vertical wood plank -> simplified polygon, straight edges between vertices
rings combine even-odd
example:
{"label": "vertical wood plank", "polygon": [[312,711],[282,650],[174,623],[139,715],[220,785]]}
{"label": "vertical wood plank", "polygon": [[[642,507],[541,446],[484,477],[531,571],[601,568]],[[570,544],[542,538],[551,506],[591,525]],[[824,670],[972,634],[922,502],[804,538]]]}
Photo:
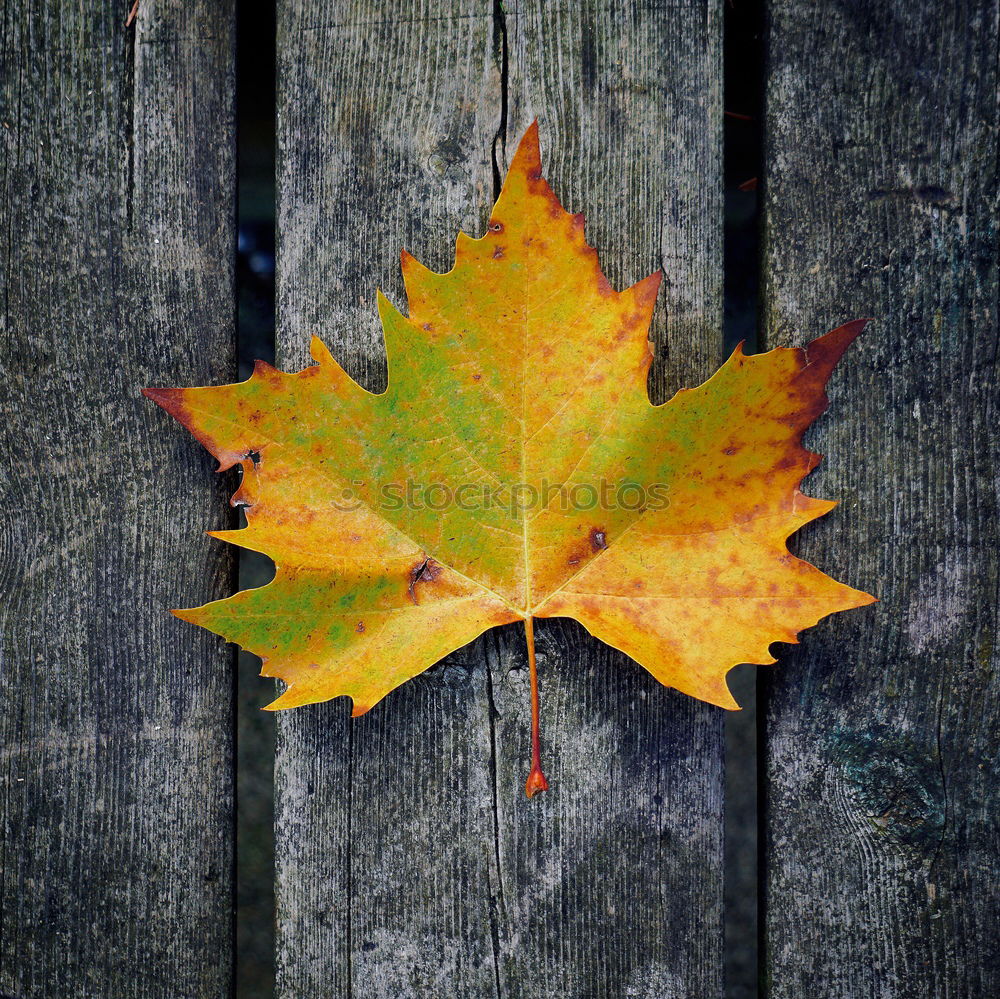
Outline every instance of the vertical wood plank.
{"label": "vertical wood plank", "polygon": [[[499,790],[500,926],[504,995],[559,999],[575,995],[669,999],[722,995],[722,711],[663,687],[629,658],[593,639],[576,622],[544,620],[536,623],[547,772],[555,791],[527,803],[521,794],[528,741],[528,689],[522,638],[515,627],[497,635],[494,674]],[[505,161],[532,118],[539,118],[545,174],[568,210],[585,214],[588,235],[614,288],[624,288],[659,268],[665,275],[651,333],[657,359],[649,382],[653,401],[665,401],[678,387],[698,385],[716,369],[722,350],[722,124],[721,5],[713,1],[664,7],[635,3],[548,4],[539,0],[513,0],[502,5],[508,52],[508,117],[500,146]]]}
{"label": "vertical wood plank", "polygon": [[11,0],[0,15],[3,76],[0,278],[3,290],[0,483],[4,515],[0,524],[0,757],[1,887],[0,993],[23,999],[59,997],[219,997],[230,986],[232,886],[231,717],[232,655],[219,640],[170,617],[166,609],[223,595],[232,583],[232,557],[201,533],[227,520],[226,483],[211,476],[212,461],[139,394],[140,386],[224,382],[235,374],[233,278],[233,5],[184,0],[143,3],[134,25],[124,28],[129,3],[41,4]]}
{"label": "vertical wood plank", "polygon": [[771,5],[767,99],[765,309],[767,347],[798,342],[858,315],[877,318],[832,379],[832,409],[807,439],[827,459],[807,483],[809,493],[842,501],[837,510],[802,534],[796,550],[833,574],[880,596],[881,604],[822,623],[777,668],[767,693],[765,935],[768,994],[775,997],[987,996],[1000,993],[996,947],[997,770],[997,381],[998,9],[996,3],[812,5],[776,0]]}
{"label": "vertical wood plank", "polygon": [[[569,624],[538,622],[543,727],[553,791],[530,802],[523,795],[529,748],[527,675],[522,628],[495,631],[399,689],[371,713],[351,722],[346,704],[323,704],[281,716],[277,767],[279,996],[560,996],[710,997],[721,994],[721,721],[719,712],[661,688],[638,667]],[[539,4],[421,3],[390,13],[370,1],[319,5],[289,0],[279,10],[279,358],[286,368],[307,363],[308,334],[316,331],[362,384],[377,389],[386,377],[374,302],[376,286],[403,305],[397,253],[403,246],[435,270],[450,267],[456,230],[482,233],[496,189],[521,133],[535,114],[541,119],[545,169],[569,208],[589,214],[589,234],[613,283],[621,287],[663,266],[668,280],[654,333],[661,356],[652,384],[656,398],[710,374],[721,347],[721,23],[717,3],[667,10],[585,4],[580,15]]]}
{"label": "vertical wood plank", "polygon": [[[352,376],[372,391],[385,386],[385,360],[375,301],[376,288],[405,308],[398,254],[403,247],[436,271],[450,267],[458,228],[477,235],[485,225],[493,194],[492,141],[498,127],[501,77],[492,8],[478,0],[426,0],[389,9],[374,0],[323,3],[284,0],[278,11],[277,357],[286,370],[307,365],[310,333],[320,335]],[[404,685],[368,714],[352,721],[344,699],[280,714],[276,764],[277,994],[284,999],[323,999],[353,996],[489,996],[495,991],[493,796],[487,675],[480,641]]]}

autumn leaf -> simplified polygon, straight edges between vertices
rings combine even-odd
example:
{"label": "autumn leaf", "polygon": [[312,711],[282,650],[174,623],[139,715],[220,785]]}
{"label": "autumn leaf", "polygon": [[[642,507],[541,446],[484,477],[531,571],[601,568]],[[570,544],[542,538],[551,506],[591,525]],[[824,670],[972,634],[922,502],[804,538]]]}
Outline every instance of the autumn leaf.
{"label": "autumn leaf", "polygon": [[459,234],[453,270],[438,275],[402,253],[408,317],[378,294],[390,380],[383,394],[368,393],[351,379],[318,339],[311,340],[312,367],[289,375],[259,361],[249,381],[220,387],[149,389],[145,393],[186,426],[226,469],[240,464],[244,478],[232,502],[247,509],[248,528],[212,535],[272,557],[278,570],[269,585],[177,614],[261,656],[264,675],[279,677],[287,687],[270,708],[288,708],[345,695],[353,699],[353,715],[364,714],[394,689],[493,626],[524,620],[531,670],[534,751],[528,794],[547,786],[540,767],[533,618],[573,617],[595,636],[632,657],[662,683],[722,707],[737,708],[724,678],[736,663],[772,663],[771,642],[788,642],[828,614],[873,601],[787,552],[786,538],[835,504],[803,495],[799,482],[821,460],[801,445],[802,432],[826,407],[825,382],[865,321],[850,323],[800,349],[780,349],[752,357],[738,349],[710,380],[658,407],[649,403],[646,378],[652,357],[647,335],[660,280],[659,272],[620,293],[612,290],[584,236],[583,216],[567,214],[542,176],[536,125],[522,141],[482,239]]}

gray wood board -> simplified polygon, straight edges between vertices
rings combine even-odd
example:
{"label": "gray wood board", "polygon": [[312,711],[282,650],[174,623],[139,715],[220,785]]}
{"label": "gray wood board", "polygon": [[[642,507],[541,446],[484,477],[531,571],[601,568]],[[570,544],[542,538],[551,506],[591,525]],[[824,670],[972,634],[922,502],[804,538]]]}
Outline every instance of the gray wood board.
{"label": "gray wood board", "polygon": [[996,2],[805,5],[784,0],[771,4],[766,124],[765,345],[798,344],[849,318],[876,318],[831,381],[832,408],[806,440],[827,459],[807,482],[808,493],[841,501],[837,510],[802,533],[794,550],[837,577],[878,595],[880,604],[832,618],[806,634],[801,647],[783,657],[768,686],[766,724],[766,981],[772,997],[990,996],[1000,994],[996,946],[998,829],[997,767],[997,379],[998,11]]}
{"label": "gray wood board", "polygon": [[[397,690],[367,715],[351,722],[346,703],[331,702],[281,715],[277,764],[278,993],[287,999],[351,996],[709,997],[721,994],[721,712],[661,687],[640,668],[567,621],[537,624],[545,763],[553,790],[528,802],[523,793],[529,754],[529,698],[523,628],[491,633]],[[437,271],[450,267],[457,230],[482,234],[496,188],[524,128],[538,115],[546,172],[568,209],[587,213],[589,235],[614,286],[623,287],[662,266],[667,273],[653,334],[660,355],[651,384],[655,398],[707,377],[719,359],[721,344],[721,12],[717,4],[648,9],[640,4],[596,5],[421,3],[388,12],[377,3],[285,4],[279,8],[278,355],[288,370],[306,364],[309,334],[318,333],[361,384],[377,390],[387,377],[374,300],[376,286],[405,306],[397,256],[403,246]]]}
{"label": "gray wood board", "polygon": [[0,993],[22,999],[216,997],[228,994],[231,975],[232,853],[231,748],[232,654],[219,639],[172,618],[166,610],[223,595],[232,585],[232,556],[201,532],[230,520],[226,497],[233,484],[214,475],[212,458],[138,392],[142,386],[200,384],[231,380],[235,373],[233,269],[234,223],[233,5],[184,0],[142,6],[133,27],[124,28],[128,4],[39,4],[11,0],[0,15],[3,240],[0,261],[3,294],[0,475],[0,620],[0,789],[2,922],[0,926]]}

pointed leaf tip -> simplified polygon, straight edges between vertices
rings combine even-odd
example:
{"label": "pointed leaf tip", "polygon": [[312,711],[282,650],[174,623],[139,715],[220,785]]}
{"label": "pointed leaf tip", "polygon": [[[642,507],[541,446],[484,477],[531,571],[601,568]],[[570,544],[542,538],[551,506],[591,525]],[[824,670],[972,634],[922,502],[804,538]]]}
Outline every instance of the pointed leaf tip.
{"label": "pointed leaf tip", "polygon": [[179,418],[179,414],[182,408],[181,401],[185,390],[180,388],[168,388],[146,387],[140,390],[142,395],[159,406],[175,418]]}
{"label": "pointed leaf tip", "polygon": [[317,363],[323,366],[330,366],[335,364],[334,358],[329,350],[319,337],[313,335],[310,341],[310,357]]}
{"label": "pointed leaf tip", "polygon": [[525,174],[531,179],[540,179],[542,170],[541,164],[538,122],[536,118],[525,133],[520,142],[510,167],[510,173],[519,172]]}
{"label": "pointed leaf tip", "polygon": [[654,306],[663,277],[663,271],[657,270],[638,282],[633,286],[635,293],[636,300],[641,304],[650,307]]}
{"label": "pointed leaf tip", "polygon": [[384,294],[381,289],[377,289],[376,296],[376,303],[378,316],[384,327],[388,322],[400,322],[404,320],[402,314],[398,309]]}
{"label": "pointed leaf tip", "polygon": [[739,711],[743,710],[742,706],[736,701],[728,687],[728,682],[724,680],[725,692],[720,691],[718,697],[717,706],[730,711]]}
{"label": "pointed leaf tip", "polygon": [[846,351],[857,338],[871,320],[866,318],[849,322],[819,337],[806,345],[805,349],[808,365],[821,375],[824,382]]}

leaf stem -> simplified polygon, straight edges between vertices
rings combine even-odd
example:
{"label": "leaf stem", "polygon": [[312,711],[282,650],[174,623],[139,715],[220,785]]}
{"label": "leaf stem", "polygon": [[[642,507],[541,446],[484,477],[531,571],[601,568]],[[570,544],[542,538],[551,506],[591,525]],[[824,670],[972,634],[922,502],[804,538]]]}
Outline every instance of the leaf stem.
{"label": "leaf stem", "polygon": [[548,790],[548,783],[542,771],[541,762],[539,724],[539,699],[533,625],[533,618],[529,615],[525,620],[525,630],[528,653],[531,696],[532,726],[532,767],[526,782],[525,790],[528,798],[541,791]]}

